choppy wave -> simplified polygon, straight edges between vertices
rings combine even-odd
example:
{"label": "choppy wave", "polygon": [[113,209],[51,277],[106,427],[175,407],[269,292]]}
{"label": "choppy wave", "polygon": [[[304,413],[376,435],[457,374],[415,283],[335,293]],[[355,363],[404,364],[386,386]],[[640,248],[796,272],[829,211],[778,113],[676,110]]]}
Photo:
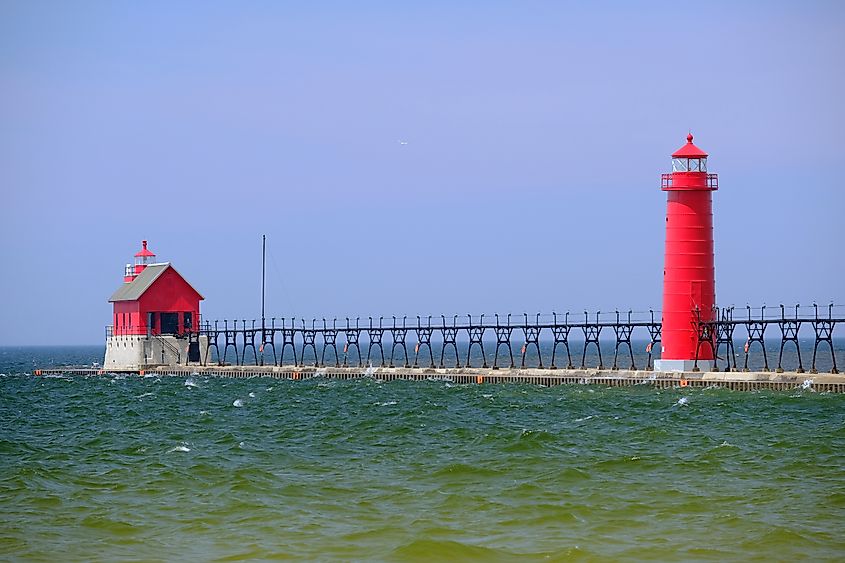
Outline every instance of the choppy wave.
{"label": "choppy wave", "polygon": [[98,377],[63,379],[11,376],[0,378],[0,495],[6,523],[0,558],[90,560],[151,559],[450,560],[545,559],[559,560],[778,559],[836,560],[845,549],[840,523],[845,499],[845,396],[807,391],[742,393],[718,389],[605,388],[455,385],[443,381],[411,382],[203,379],[187,390],[184,378],[143,379]]}

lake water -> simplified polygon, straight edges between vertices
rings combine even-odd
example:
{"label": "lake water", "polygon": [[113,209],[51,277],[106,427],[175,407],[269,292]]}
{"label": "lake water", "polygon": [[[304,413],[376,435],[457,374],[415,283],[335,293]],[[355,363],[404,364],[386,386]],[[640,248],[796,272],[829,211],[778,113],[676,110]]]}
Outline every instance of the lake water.
{"label": "lake water", "polygon": [[0,348],[0,559],[107,560],[222,560],[257,559],[430,561],[435,560],[843,560],[845,546],[845,396],[798,389],[786,392],[734,392],[718,389],[601,388],[584,386],[456,385],[445,382],[297,381],[120,376],[38,377],[24,374],[37,367],[102,361],[102,348]]}

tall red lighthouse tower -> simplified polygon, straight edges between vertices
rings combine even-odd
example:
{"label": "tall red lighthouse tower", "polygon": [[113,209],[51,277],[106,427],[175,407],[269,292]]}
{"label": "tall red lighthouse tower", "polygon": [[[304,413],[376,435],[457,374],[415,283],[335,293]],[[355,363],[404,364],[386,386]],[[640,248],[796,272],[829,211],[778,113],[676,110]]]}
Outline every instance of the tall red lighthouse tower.
{"label": "tall red lighthouse tower", "polygon": [[[707,172],[707,154],[693,143],[693,135],[689,134],[685,145],[672,154],[673,173],[662,174],[662,190],[668,192],[666,226],[661,360],[655,361],[655,371],[689,371],[693,369],[698,346],[698,314],[703,322],[712,321],[715,301],[715,281],[712,200],[712,192],[718,189],[718,176]],[[711,369],[713,358],[711,347],[703,344],[698,351],[698,364],[701,369]]]}

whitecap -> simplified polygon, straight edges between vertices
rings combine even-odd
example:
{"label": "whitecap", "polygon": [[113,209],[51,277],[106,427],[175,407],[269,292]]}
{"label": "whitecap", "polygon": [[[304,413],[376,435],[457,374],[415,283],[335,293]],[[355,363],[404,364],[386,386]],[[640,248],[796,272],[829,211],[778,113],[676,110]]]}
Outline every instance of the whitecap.
{"label": "whitecap", "polygon": [[190,377],[185,380],[184,385],[185,386],[189,388],[195,388],[200,386]]}
{"label": "whitecap", "polygon": [[239,448],[242,449],[245,447],[245,443],[244,441],[240,441],[238,445]]}
{"label": "whitecap", "polygon": [[425,379],[428,381],[433,382],[439,382],[444,380],[441,377],[437,376],[429,376]]}
{"label": "whitecap", "polygon": [[249,395],[250,398],[255,398],[256,396],[254,392],[250,392]]}
{"label": "whitecap", "polygon": [[650,376],[643,380],[635,384],[638,385],[645,385],[656,382],[657,377],[657,373],[652,373]]}
{"label": "whitecap", "polygon": [[266,391],[271,392],[269,391],[273,391],[274,387],[272,386],[268,387],[267,387]]}
{"label": "whitecap", "polygon": [[237,399],[231,404],[235,407],[243,407],[244,405],[244,401],[241,399]]}
{"label": "whitecap", "polygon": [[183,445],[179,445],[169,450],[168,453],[177,452],[190,452],[191,450],[187,446]]}
{"label": "whitecap", "polygon": [[811,379],[807,379],[802,383],[801,388],[802,390],[806,390],[808,389],[812,390],[813,380]]}
{"label": "whitecap", "polygon": [[375,403],[376,406],[387,406],[396,405],[397,403],[397,401],[393,400],[394,401],[380,402]]}
{"label": "whitecap", "polygon": [[589,420],[595,417],[592,415],[588,415],[588,416],[576,419],[575,420],[574,422],[581,422]]}
{"label": "whitecap", "polygon": [[147,392],[140,395],[137,395],[136,398],[142,398],[150,396],[154,395],[153,394],[152,392]]}
{"label": "whitecap", "polygon": [[682,397],[678,399],[678,401],[672,406],[684,406],[688,405],[689,401],[690,400],[686,397]]}

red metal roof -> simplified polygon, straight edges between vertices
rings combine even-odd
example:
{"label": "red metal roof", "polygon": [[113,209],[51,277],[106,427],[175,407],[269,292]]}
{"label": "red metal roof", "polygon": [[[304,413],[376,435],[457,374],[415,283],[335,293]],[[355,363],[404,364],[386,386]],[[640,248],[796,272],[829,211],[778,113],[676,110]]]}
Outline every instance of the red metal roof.
{"label": "red metal roof", "polygon": [[707,157],[708,155],[693,143],[693,136],[690,132],[687,137],[687,143],[670,156],[674,158],[698,158]]}
{"label": "red metal roof", "polygon": [[147,249],[147,241],[143,239],[142,244],[143,249],[134,255],[136,257],[153,257],[156,255]]}

